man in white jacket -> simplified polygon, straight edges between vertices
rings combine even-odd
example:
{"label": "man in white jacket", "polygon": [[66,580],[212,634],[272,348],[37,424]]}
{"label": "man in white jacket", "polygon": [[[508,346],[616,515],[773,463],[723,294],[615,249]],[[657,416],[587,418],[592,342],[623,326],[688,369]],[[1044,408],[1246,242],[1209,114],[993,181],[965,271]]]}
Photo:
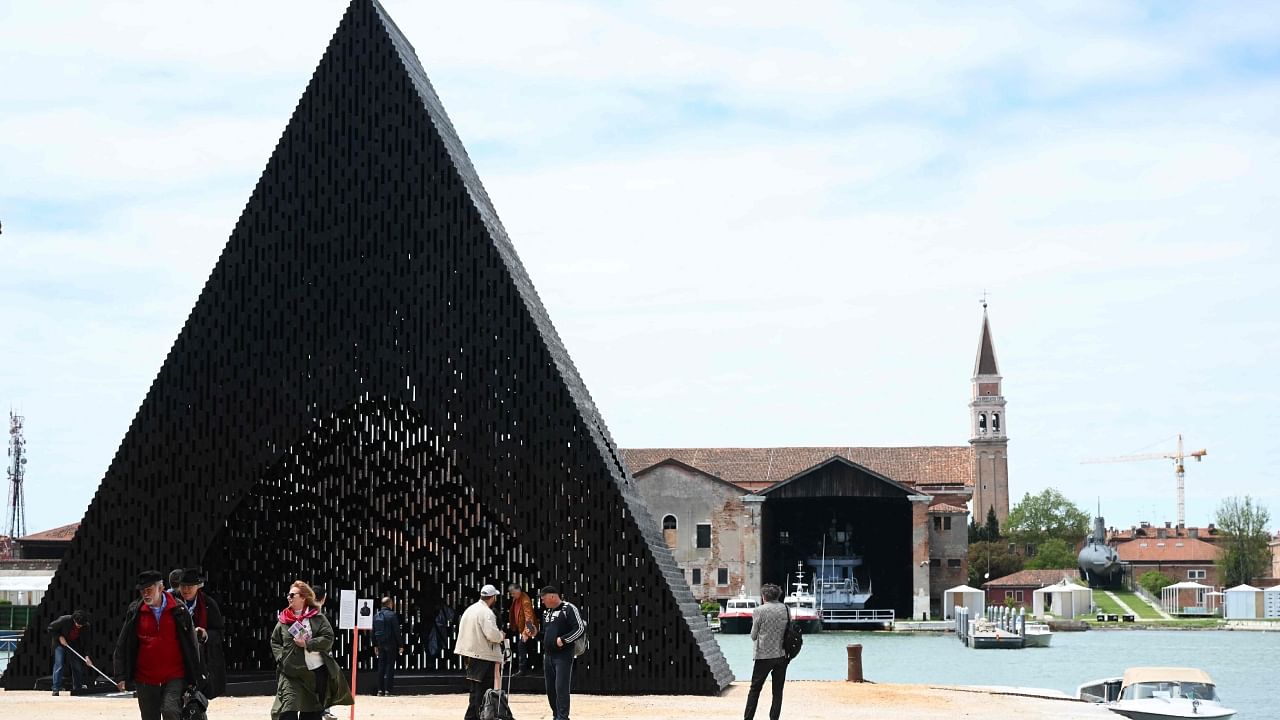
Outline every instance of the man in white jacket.
{"label": "man in white jacket", "polygon": [[490,687],[498,687],[499,670],[503,659],[501,644],[505,637],[497,622],[493,607],[500,593],[494,586],[486,584],[480,591],[480,599],[465,610],[460,620],[458,634],[454,652],[467,658],[466,678],[470,685],[470,695],[465,720],[479,720],[485,692]]}

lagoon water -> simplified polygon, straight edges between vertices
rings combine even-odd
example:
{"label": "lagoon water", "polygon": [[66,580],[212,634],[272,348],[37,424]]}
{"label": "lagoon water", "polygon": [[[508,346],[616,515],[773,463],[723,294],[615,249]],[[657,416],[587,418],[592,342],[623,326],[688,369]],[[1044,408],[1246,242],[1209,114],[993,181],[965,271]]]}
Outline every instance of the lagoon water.
{"label": "lagoon water", "polygon": [[[1236,709],[1240,719],[1280,717],[1280,632],[1119,630],[1054,633],[1051,647],[1016,650],[971,650],[950,634],[892,633],[824,633],[806,636],[804,648],[789,669],[788,679],[843,680],[846,676],[846,645],[862,643],[864,677],[875,682],[953,685],[996,685],[1055,689],[1074,695],[1077,686],[1089,680],[1121,675],[1126,667],[1141,665],[1188,666],[1204,669],[1213,677],[1227,706]],[[752,662],[749,635],[718,635],[718,640],[738,680],[750,680]]]}

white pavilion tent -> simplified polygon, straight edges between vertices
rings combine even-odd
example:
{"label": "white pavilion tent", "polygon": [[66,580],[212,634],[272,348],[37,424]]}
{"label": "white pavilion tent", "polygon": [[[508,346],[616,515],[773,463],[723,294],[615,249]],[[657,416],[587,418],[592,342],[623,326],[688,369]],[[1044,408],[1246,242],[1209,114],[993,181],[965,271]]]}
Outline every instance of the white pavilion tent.
{"label": "white pavilion tent", "polygon": [[1167,586],[1161,590],[1161,605],[1165,612],[1174,615],[1210,615],[1215,613],[1217,609],[1216,596],[1210,596],[1213,587],[1192,581],[1185,581]]}
{"label": "white pavilion tent", "polygon": [[1263,591],[1264,601],[1264,617],[1269,618],[1280,618],[1280,585],[1268,588]]}
{"label": "white pavilion tent", "polygon": [[1224,617],[1228,619],[1256,619],[1264,616],[1263,593],[1261,589],[1245,584],[1224,590]]}
{"label": "white pavilion tent", "polygon": [[1048,614],[1061,618],[1070,619],[1090,612],[1092,607],[1092,591],[1087,587],[1064,579],[1058,583],[1033,591],[1031,614],[1036,617],[1042,617]]}
{"label": "white pavilion tent", "polygon": [[943,607],[944,619],[953,619],[955,615],[955,607],[960,606],[968,608],[971,616],[977,618],[982,616],[985,611],[985,593],[981,590],[965,585],[960,585],[944,591],[943,600]]}

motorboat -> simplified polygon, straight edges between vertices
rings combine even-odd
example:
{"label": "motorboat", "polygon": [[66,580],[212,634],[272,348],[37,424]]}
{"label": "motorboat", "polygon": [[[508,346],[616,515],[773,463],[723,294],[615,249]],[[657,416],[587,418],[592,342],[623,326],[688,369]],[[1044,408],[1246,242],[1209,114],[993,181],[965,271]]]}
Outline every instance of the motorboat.
{"label": "motorboat", "polygon": [[1105,703],[1108,709],[1131,720],[1167,720],[1171,718],[1195,718],[1221,720],[1235,716],[1235,710],[1223,706],[1217,694],[1214,682],[1205,671],[1192,668],[1162,667],[1134,667],[1126,670],[1122,677],[1097,680],[1078,686],[1078,698],[1087,701]]}
{"label": "motorboat", "polygon": [[719,615],[719,629],[722,634],[746,634],[751,631],[754,609],[760,605],[758,599],[747,596],[744,589],[739,595],[728,600],[726,608]]}
{"label": "motorboat", "polygon": [[872,590],[870,580],[864,588],[857,577],[856,572],[863,564],[862,557],[852,553],[851,555],[825,557],[808,560],[814,579],[814,588],[820,610],[863,610],[872,595]]}
{"label": "motorboat", "polygon": [[804,581],[804,564],[800,563],[797,570],[796,581],[792,583],[793,592],[783,600],[790,612],[792,621],[799,627],[802,633],[809,634],[821,631],[822,622],[815,595],[808,591],[808,586]]}
{"label": "motorboat", "polygon": [[970,620],[969,632],[966,641],[970,648],[977,649],[1018,649],[1025,646],[1023,636],[1017,634],[1001,628],[997,623],[984,619]]}
{"label": "motorboat", "polygon": [[1045,623],[1040,623],[1026,622],[1023,629],[1024,647],[1049,647],[1051,639],[1053,634],[1051,628]]}

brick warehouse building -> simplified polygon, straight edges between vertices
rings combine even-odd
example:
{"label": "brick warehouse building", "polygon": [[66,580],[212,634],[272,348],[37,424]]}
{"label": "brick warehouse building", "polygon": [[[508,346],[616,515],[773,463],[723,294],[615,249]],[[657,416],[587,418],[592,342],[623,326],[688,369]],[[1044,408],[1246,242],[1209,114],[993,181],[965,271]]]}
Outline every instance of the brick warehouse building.
{"label": "brick warehouse building", "polygon": [[980,522],[993,507],[1002,523],[1008,515],[1007,428],[1005,406],[989,323],[985,309],[972,381],[971,441],[963,446],[725,448],[651,448],[621,450],[654,521],[658,523],[696,597],[725,600],[743,591],[753,594],[762,582],[785,583],[802,564],[819,562],[819,558],[855,558],[844,570],[873,591],[866,607],[893,609],[898,616],[940,616],[942,592],[967,580],[967,525],[970,504]]}

